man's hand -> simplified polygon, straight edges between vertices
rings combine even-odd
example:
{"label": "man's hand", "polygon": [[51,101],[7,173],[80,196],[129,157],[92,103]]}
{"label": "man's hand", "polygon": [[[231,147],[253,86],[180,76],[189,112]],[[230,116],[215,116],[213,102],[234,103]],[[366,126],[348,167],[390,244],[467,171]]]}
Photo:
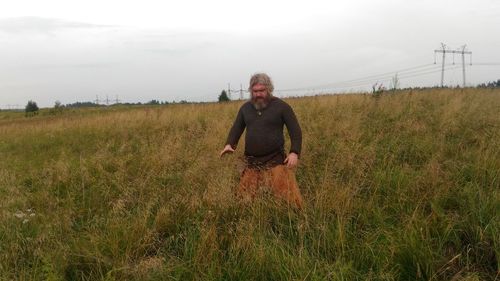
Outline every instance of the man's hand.
{"label": "man's hand", "polygon": [[288,155],[288,156],[284,161],[285,164],[287,164],[287,167],[290,168],[295,168],[298,164],[298,155],[295,153],[293,152]]}
{"label": "man's hand", "polygon": [[221,158],[224,154],[229,153],[233,153],[235,150],[230,146],[232,145],[227,144],[222,151],[221,150],[220,156]]}

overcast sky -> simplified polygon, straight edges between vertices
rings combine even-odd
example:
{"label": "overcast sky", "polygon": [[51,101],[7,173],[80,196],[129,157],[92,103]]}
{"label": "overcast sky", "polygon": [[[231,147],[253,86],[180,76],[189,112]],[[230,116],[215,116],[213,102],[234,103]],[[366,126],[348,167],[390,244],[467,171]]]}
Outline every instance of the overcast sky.
{"label": "overcast sky", "polygon": [[[472,63],[500,63],[500,1],[494,0],[447,0],[392,1],[388,0],[330,1],[271,1],[267,0],[247,1],[155,1],[93,0],[79,1],[53,0],[35,1],[18,0],[0,2],[0,109],[15,104],[23,107],[30,98],[42,106],[52,106],[57,99],[64,104],[83,101],[118,97],[123,102],[145,102],[155,98],[164,101],[213,101],[229,82],[232,89],[247,88],[249,77],[256,72],[267,72],[272,76],[277,90],[307,88],[303,91],[275,91],[278,96],[309,94],[327,91],[336,92],[366,89],[379,80],[389,87],[388,82],[377,76],[366,80],[344,84],[334,83],[385,73],[395,74],[397,70],[413,68],[399,73],[401,86],[432,86],[440,83],[439,65],[441,57],[434,66],[434,51],[444,41],[452,50],[466,44],[473,53]],[[500,79],[500,65],[474,65],[467,67],[467,84],[473,84]],[[456,66],[445,73],[445,84],[456,85],[462,83],[461,56],[455,56]],[[453,58],[450,54],[445,60],[453,64]]]}

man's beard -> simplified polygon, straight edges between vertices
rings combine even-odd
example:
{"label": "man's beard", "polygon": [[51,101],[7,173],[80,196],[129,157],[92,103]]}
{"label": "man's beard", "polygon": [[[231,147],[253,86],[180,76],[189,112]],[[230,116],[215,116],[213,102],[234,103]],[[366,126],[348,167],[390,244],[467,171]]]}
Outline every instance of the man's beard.
{"label": "man's beard", "polygon": [[251,102],[255,109],[257,110],[261,110],[267,107],[270,101],[271,97],[272,96],[268,95],[265,97],[257,97],[259,98],[253,97],[251,98]]}

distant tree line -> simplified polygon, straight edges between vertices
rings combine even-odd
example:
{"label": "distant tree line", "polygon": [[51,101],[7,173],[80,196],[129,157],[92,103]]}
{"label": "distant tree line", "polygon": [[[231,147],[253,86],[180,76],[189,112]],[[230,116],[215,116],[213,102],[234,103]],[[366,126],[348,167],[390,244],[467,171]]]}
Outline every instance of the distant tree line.
{"label": "distant tree line", "polygon": [[[178,102],[174,101],[170,102],[166,101],[161,101],[153,99],[153,100],[150,101],[146,103],[143,104],[146,105],[161,105],[176,104],[178,103],[183,104],[192,103],[194,102],[189,102],[185,100],[182,100]],[[135,103],[138,105],[141,105],[140,101],[139,103]],[[134,105],[133,103],[130,105]]]}
{"label": "distant tree line", "polygon": [[[174,102],[162,101],[164,102],[157,100],[154,99],[146,103],[143,104],[146,105],[163,105],[174,104],[178,103],[183,104],[189,103],[189,102],[185,100],[181,100],[180,102],[172,101]],[[139,101],[138,105],[142,104]],[[133,103],[132,104],[133,106]]]}
{"label": "distant tree line", "polygon": [[[435,86],[425,86],[421,87],[421,86],[412,87],[398,88],[397,86],[399,82],[396,75],[396,80],[393,80],[390,90],[394,91],[397,90],[407,91],[409,90],[420,91],[433,89],[446,88],[450,89],[457,88],[462,88],[462,85],[450,86],[446,86],[442,87],[437,85]],[[475,86],[471,86],[471,88],[500,88],[500,78],[496,81],[478,84]],[[377,83],[372,86],[372,93],[374,96],[378,96],[382,93],[386,92],[388,89],[382,84]]]}
{"label": "distant tree line", "polygon": [[478,85],[477,88],[500,88],[500,79],[496,80],[498,81],[487,82],[489,83],[483,83]]}
{"label": "distant tree line", "polygon": [[[107,107],[104,105],[92,102],[76,102],[64,105],[62,105],[60,101],[56,101],[54,106],[51,110],[51,113],[56,114],[62,112],[64,108],[74,108],[97,107]],[[122,105],[126,106],[143,105],[158,105],[181,104],[193,104],[204,103],[202,102],[189,102],[185,100],[168,102],[169,101],[161,101],[154,99],[144,103],[139,102],[135,103],[119,103],[108,105],[111,106],[117,106]],[[409,87],[397,89],[399,85],[399,80],[397,76],[392,80],[391,90],[418,90],[416,91],[440,88],[462,88],[459,84],[455,87],[451,86],[440,87],[442,86],[422,87]],[[39,108],[35,101],[29,100],[25,108],[25,112],[26,116],[33,116],[38,114]],[[377,97],[388,89],[382,84],[375,83],[372,87],[372,94]],[[500,88],[500,78],[499,80],[479,84],[474,87],[476,88]],[[219,102],[231,101],[226,91],[223,89],[218,97]]]}
{"label": "distant tree line", "polygon": [[102,106],[102,105],[97,104],[93,102],[76,102],[74,103],[64,105],[64,107],[71,108],[91,107],[95,107]]}
{"label": "distant tree line", "polygon": [[98,104],[94,102],[77,102],[69,104],[64,105],[64,107],[71,108],[92,107],[98,107],[115,106],[126,105],[124,106],[143,105],[164,105],[180,103],[183,104],[188,103],[190,103],[185,100],[181,100],[180,102],[172,101],[173,102],[165,101],[161,101],[154,99],[152,100],[144,103],[140,102],[133,103],[129,102],[121,103],[116,103],[108,105]]}

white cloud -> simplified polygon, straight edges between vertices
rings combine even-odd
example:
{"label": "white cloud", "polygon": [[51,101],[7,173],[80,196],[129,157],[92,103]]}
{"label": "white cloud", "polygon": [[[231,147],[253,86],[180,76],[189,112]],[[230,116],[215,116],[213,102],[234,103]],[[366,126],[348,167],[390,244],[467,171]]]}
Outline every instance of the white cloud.
{"label": "white cloud", "polygon": [[38,17],[16,17],[14,18],[10,18],[0,19],[0,31],[4,32],[17,34],[20,33],[39,33],[50,34],[60,30],[69,29],[80,29],[111,27],[109,26],[86,23],[69,21],[58,19]]}

